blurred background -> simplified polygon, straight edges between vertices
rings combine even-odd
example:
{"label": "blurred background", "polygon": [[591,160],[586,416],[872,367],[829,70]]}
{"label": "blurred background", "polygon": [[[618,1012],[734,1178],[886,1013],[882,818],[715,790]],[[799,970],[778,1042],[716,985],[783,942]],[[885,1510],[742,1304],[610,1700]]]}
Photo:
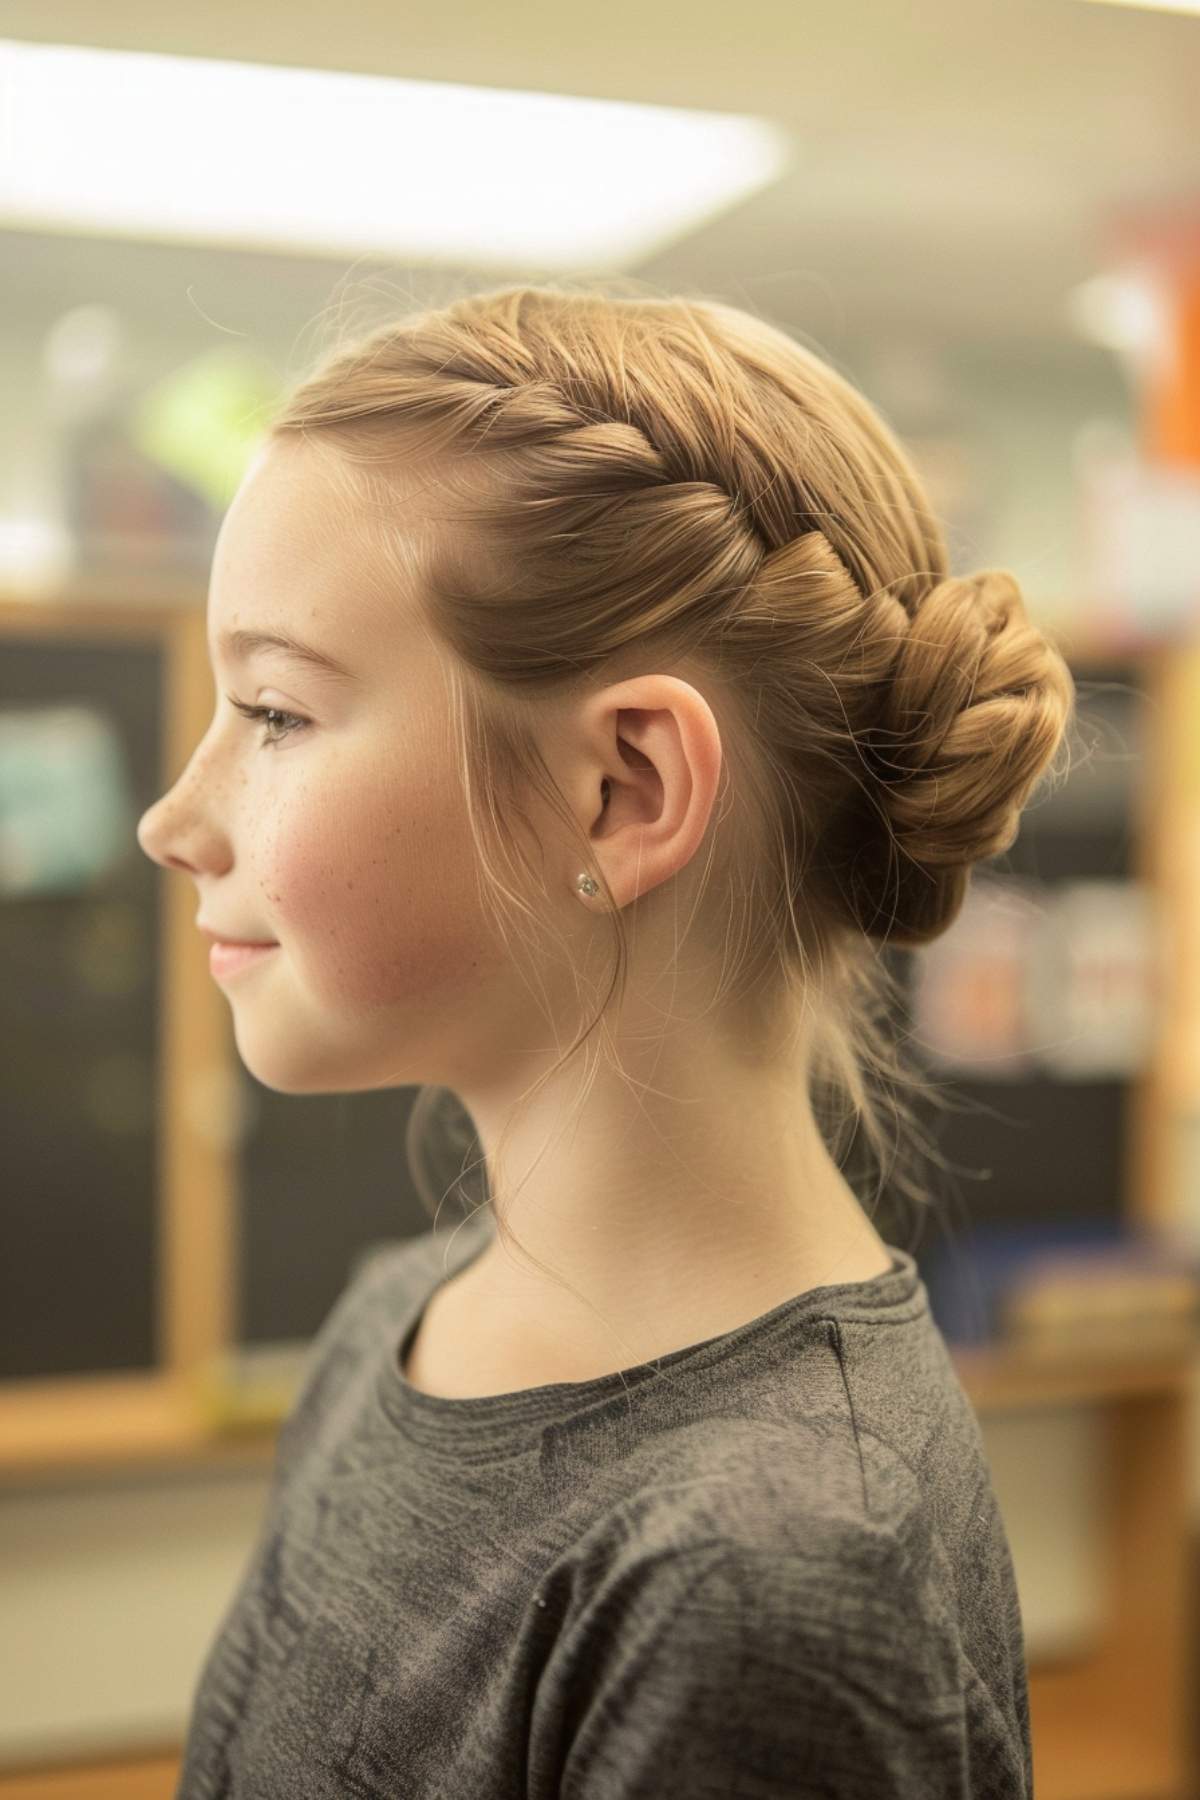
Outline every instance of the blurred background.
{"label": "blurred background", "polygon": [[[212,712],[204,627],[208,566],[220,520],[277,399],[341,331],[500,282],[632,278],[648,292],[718,296],[764,316],[816,349],[863,390],[908,445],[947,531],[955,572],[1007,566],[1077,674],[1081,736],[1068,780],[1033,803],[1012,851],[980,871],[960,920],[903,972],[914,1044],[954,1103],[931,1123],[947,1165],[921,1218],[883,1201],[879,1229],[914,1255],[980,1422],[1014,1556],[1026,1629],[1038,1800],[1197,1800],[1200,1435],[1196,1432],[1200,1240],[1200,9],[1091,0],[928,0],[917,9],[785,0],[584,9],[446,0],[431,12],[346,0],[333,12],[262,0],[194,6],[7,0],[0,46],[0,1056],[0,1800],[171,1796],[194,1685],[262,1518],[276,1434],[313,1334],[364,1256],[431,1225],[403,1154],[412,1091],[290,1098],[265,1090],[242,1069],[185,881],[165,881],[136,846],[136,820],[181,770]],[[454,1223],[457,1164],[430,1176]]]}

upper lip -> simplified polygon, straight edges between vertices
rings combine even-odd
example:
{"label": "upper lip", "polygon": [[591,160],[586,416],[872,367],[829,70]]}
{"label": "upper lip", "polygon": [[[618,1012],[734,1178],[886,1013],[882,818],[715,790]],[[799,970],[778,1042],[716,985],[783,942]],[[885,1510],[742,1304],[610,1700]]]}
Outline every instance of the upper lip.
{"label": "upper lip", "polygon": [[196,923],[199,930],[214,942],[249,947],[264,947],[275,940],[250,940],[242,939],[212,928],[198,919]]}

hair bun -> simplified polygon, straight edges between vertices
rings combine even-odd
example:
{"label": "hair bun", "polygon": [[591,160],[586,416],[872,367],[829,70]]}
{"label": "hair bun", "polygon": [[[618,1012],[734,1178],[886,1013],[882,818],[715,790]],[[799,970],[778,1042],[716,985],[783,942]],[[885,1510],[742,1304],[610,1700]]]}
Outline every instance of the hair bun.
{"label": "hair bun", "polygon": [[871,936],[900,945],[921,945],[944,931],[960,910],[972,864],[1005,851],[1017,837],[1021,809],[1056,751],[1074,706],[1074,681],[1062,656],[1028,619],[1018,583],[1007,569],[988,569],[972,576],[944,578],[917,603],[900,649],[878,721],[859,742],[871,778],[845,894],[857,923]]}

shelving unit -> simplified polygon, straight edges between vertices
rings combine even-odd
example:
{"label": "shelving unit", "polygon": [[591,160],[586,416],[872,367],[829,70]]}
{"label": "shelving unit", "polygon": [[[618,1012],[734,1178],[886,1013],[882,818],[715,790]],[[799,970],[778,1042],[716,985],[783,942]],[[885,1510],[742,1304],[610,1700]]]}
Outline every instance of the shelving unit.
{"label": "shelving unit", "polygon": [[[1104,1631],[1087,1653],[1058,1663],[1031,1662],[1029,1680],[1036,1791],[1040,1800],[1195,1800],[1200,1791],[1195,1714],[1200,1675],[1189,1484],[1191,1424],[1199,1345],[1194,1324],[1107,1356],[1092,1346],[1045,1355],[1015,1346],[955,1350],[953,1360],[979,1416],[1087,1405],[1104,1421],[1107,1476],[1102,1558],[1107,1577]],[[1200,922],[1200,655],[1184,645],[1118,659],[1137,663],[1147,726],[1133,817],[1133,874],[1156,895],[1170,951],[1170,980],[1163,991],[1161,1024],[1149,1062],[1134,1085],[1122,1193],[1124,1220],[1152,1234],[1173,1229],[1180,1197],[1175,1149],[1182,1120],[1200,1099],[1200,972],[1194,935]],[[1101,669],[1107,658],[1092,650],[1085,659],[1090,672]]]}

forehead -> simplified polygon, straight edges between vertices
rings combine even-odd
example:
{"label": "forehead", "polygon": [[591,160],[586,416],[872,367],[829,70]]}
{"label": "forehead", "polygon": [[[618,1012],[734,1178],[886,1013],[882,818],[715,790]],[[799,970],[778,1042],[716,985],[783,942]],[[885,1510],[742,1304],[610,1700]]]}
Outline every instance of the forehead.
{"label": "forehead", "polygon": [[209,654],[214,668],[230,633],[263,633],[299,640],[349,668],[363,683],[400,670],[419,679],[450,656],[425,611],[430,561],[445,523],[440,510],[444,483],[440,468],[428,459],[398,454],[387,466],[354,464],[329,440],[286,435],[268,439],[251,461],[221,525],[212,561],[208,613]]}
{"label": "forehead", "polygon": [[210,579],[208,617],[210,654],[230,657],[264,647],[253,640],[272,635],[314,644],[335,660],[345,660],[370,637],[381,647],[372,519],[358,502],[347,470],[339,471],[328,453],[319,454],[301,440],[272,440],[254,456],[222,521],[214,550]]}
{"label": "forehead", "polygon": [[318,580],[353,561],[357,534],[353,497],[347,481],[337,479],[329,463],[301,441],[269,441],[254,456],[223,519],[214,552],[211,584],[215,598],[226,583],[291,580],[301,571]]}

